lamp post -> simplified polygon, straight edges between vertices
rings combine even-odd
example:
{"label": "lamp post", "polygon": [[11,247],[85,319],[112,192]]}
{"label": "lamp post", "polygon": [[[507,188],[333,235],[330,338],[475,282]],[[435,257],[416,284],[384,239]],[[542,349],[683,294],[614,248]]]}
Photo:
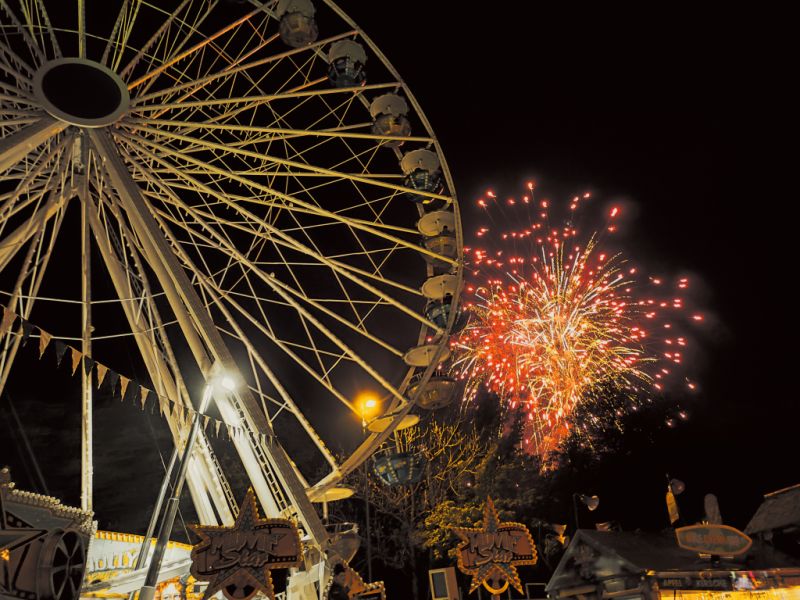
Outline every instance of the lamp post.
{"label": "lamp post", "polygon": [[596,510],[599,505],[600,500],[598,496],[594,495],[592,496],[588,496],[584,494],[573,493],[572,495],[576,533],[579,528],[579,515],[578,502],[583,503],[590,512]]}
{"label": "lamp post", "polygon": [[[365,511],[366,533],[367,573],[368,582],[372,582],[372,563],[371,540],[370,514],[369,495],[369,476],[367,463],[366,459],[363,464],[365,488]],[[378,405],[378,401],[370,395],[362,394],[358,403],[361,418],[362,430],[362,435],[366,436],[367,426],[367,416],[373,413]]]}
{"label": "lamp post", "polygon": [[[231,377],[222,376],[208,381],[205,386],[200,406],[193,419],[183,451],[178,462],[176,479],[171,497],[167,501],[166,506],[159,530],[156,543],[145,580],[139,595],[139,600],[153,600],[160,570],[178,509],[181,493],[202,417],[206,411],[213,395],[214,388],[217,383],[228,392],[235,390],[235,383]],[[171,474],[168,469],[166,476],[168,479]]]}

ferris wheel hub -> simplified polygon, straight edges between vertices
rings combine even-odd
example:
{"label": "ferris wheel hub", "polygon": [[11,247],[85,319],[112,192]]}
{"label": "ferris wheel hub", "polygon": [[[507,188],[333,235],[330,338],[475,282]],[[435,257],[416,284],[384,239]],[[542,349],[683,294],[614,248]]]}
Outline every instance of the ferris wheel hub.
{"label": "ferris wheel hub", "polygon": [[59,120],[81,127],[103,127],[116,122],[128,109],[130,102],[130,96],[126,85],[118,75],[100,63],[82,58],[63,58],[47,62],[41,66],[34,76],[34,94],[47,113]]}

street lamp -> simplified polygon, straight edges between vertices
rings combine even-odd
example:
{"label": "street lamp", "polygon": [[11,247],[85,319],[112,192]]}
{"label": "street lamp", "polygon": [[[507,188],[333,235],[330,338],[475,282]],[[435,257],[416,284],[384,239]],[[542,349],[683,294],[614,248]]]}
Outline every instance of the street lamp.
{"label": "street lamp", "polygon": [[572,495],[575,523],[575,527],[576,533],[579,528],[579,519],[578,502],[583,503],[590,512],[595,510],[599,507],[600,500],[597,495],[588,496],[584,494],[573,493]]}
{"label": "street lamp", "polygon": [[357,397],[357,406],[362,423],[362,433],[365,433],[369,417],[373,415],[378,407],[379,402],[373,394],[369,392],[364,392]]}
{"label": "street lamp", "polygon": [[[178,509],[182,488],[185,481],[189,462],[202,418],[206,412],[216,387],[228,393],[233,392],[236,388],[236,380],[228,374],[221,373],[208,380],[205,386],[200,405],[194,416],[183,451],[178,462],[177,474],[172,495],[167,501],[165,512],[160,526],[155,547],[144,583],[139,595],[139,600],[153,600],[160,570]],[[171,468],[164,476],[167,482],[171,476]]]}
{"label": "street lamp", "polygon": [[[369,477],[367,461],[363,461],[365,493],[364,492],[365,506],[366,541],[367,563],[367,578],[370,583],[372,580],[372,563],[371,540],[369,493]],[[364,392],[357,397],[357,406],[360,413],[362,425],[362,435],[366,435],[367,422],[367,418],[377,411],[379,403],[373,394],[368,392]]]}

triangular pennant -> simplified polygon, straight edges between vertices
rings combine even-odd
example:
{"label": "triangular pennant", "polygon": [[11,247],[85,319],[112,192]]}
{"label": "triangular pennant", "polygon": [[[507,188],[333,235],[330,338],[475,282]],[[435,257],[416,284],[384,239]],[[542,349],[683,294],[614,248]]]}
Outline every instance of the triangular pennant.
{"label": "triangular pennant", "polygon": [[142,410],[144,410],[146,402],[146,400],[150,391],[148,388],[142,387],[140,388],[141,394],[140,398],[141,406]]}
{"label": "triangular pennant", "polygon": [[232,440],[234,431],[232,426],[228,425],[226,425],[226,429],[229,441],[230,440]]}
{"label": "triangular pennant", "polygon": [[214,423],[215,429],[215,435],[218,439],[219,437],[220,430],[221,424],[221,422],[217,420],[216,419]]}
{"label": "triangular pennant", "polygon": [[96,363],[97,385],[98,390],[104,381],[105,377],[109,370],[108,367],[100,363]]}
{"label": "triangular pennant", "polygon": [[109,369],[107,379],[108,377],[108,386],[110,390],[112,397],[115,395],[116,389],[118,383],[120,379],[120,375],[114,371]]}
{"label": "triangular pennant", "polygon": [[80,362],[83,355],[80,351],[73,347],[70,347],[72,359],[72,375],[74,375]]}
{"label": "triangular pennant", "polygon": [[48,333],[43,330],[39,329],[39,358],[41,359],[52,338],[52,336]]}
{"label": "triangular pennant", "polygon": [[203,432],[204,431],[206,431],[210,418],[208,415],[204,415],[202,421]]}
{"label": "triangular pennant", "polygon": [[130,383],[130,379],[120,375],[120,397],[121,401],[124,401],[126,396],[127,390]]}
{"label": "triangular pennant", "polygon": [[84,356],[83,359],[84,369],[84,373],[88,376],[90,375],[95,362],[92,358],[88,356]]}
{"label": "triangular pennant", "polygon": [[55,343],[56,355],[57,367],[59,367],[63,357],[67,350],[68,346],[61,341],[57,339]]}
{"label": "triangular pennant", "polygon": [[3,306],[3,316],[0,322],[0,335],[4,335],[11,327],[17,317],[16,313]]}
{"label": "triangular pennant", "polygon": [[31,335],[33,331],[34,326],[28,321],[24,319],[21,320],[22,334],[22,345],[24,346],[27,342]]}

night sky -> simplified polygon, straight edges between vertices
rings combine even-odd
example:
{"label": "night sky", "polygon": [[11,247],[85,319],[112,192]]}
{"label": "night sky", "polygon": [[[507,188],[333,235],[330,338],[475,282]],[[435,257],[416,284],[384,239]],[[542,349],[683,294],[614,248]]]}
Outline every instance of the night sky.
{"label": "night sky", "polygon": [[657,527],[666,525],[663,498],[666,472],[687,482],[685,510],[700,519],[704,493],[717,493],[725,521],[744,528],[763,494],[799,482],[790,447],[800,415],[794,389],[790,340],[796,331],[787,283],[791,239],[786,204],[767,196],[765,181],[779,104],[765,98],[756,54],[741,34],[745,16],[729,11],[724,17],[710,10],[656,12],[653,7],[630,11],[523,2],[467,15],[447,3],[412,1],[390,15],[371,13],[367,5],[352,6],[349,13],[381,47],[415,93],[443,146],[463,208],[467,244],[478,225],[473,203],[488,187],[513,196],[530,177],[553,199],[564,199],[588,189],[601,200],[627,199],[638,212],[627,248],[654,271],[689,273],[693,282],[692,295],[708,317],[695,342],[701,386],[688,422],[668,431],[655,432],[651,444],[613,462],[615,467],[587,484],[606,498],[596,520],[624,518],[627,526]]}
{"label": "night sky", "polygon": [[[653,5],[638,13],[587,12],[572,5],[561,10],[542,3],[514,2],[481,13],[462,4],[410,0],[400,3],[353,2],[342,6],[382,50],[412,89],[441,142],[462,206],[467,244],[479,221],[472,202],[488,187],[513,195],[532,177],[552,198],[565,198],[589,189],[600,199],[628,201],[637,214],[631,234],[637,256],[657,271],[690,274],[695,282],[694,296],[708,318],[697,336],[700,391],[690,410],[692,419],[672,430],[659,430],[630,456],[618,458],[614,470],[600,472],[576,492],[598,493],[604,499],[597,520],[626,518],[626,526],[664,526],[664,473],[686,481],[685,503],[700,511],[703,493],[716,492],[726,522],[743,527],[758,505],[761,494],[799,482],[787,449],[800,415],[795,399],[792,353],[787,351],[795,326],[789,306],[787,256],[791,256],[787,213],[763,190],[765,151],[756,132],[771,120],[765,108],[734,18],[707,13],[655,14]],[[144,476],[143,465],[126,463],[132,477]],[[104,461],[113,465],[116,454],[104,450]],[[112,442],[114,432],[98,432]],[[114,528],[113,518],[101,525]]]}

